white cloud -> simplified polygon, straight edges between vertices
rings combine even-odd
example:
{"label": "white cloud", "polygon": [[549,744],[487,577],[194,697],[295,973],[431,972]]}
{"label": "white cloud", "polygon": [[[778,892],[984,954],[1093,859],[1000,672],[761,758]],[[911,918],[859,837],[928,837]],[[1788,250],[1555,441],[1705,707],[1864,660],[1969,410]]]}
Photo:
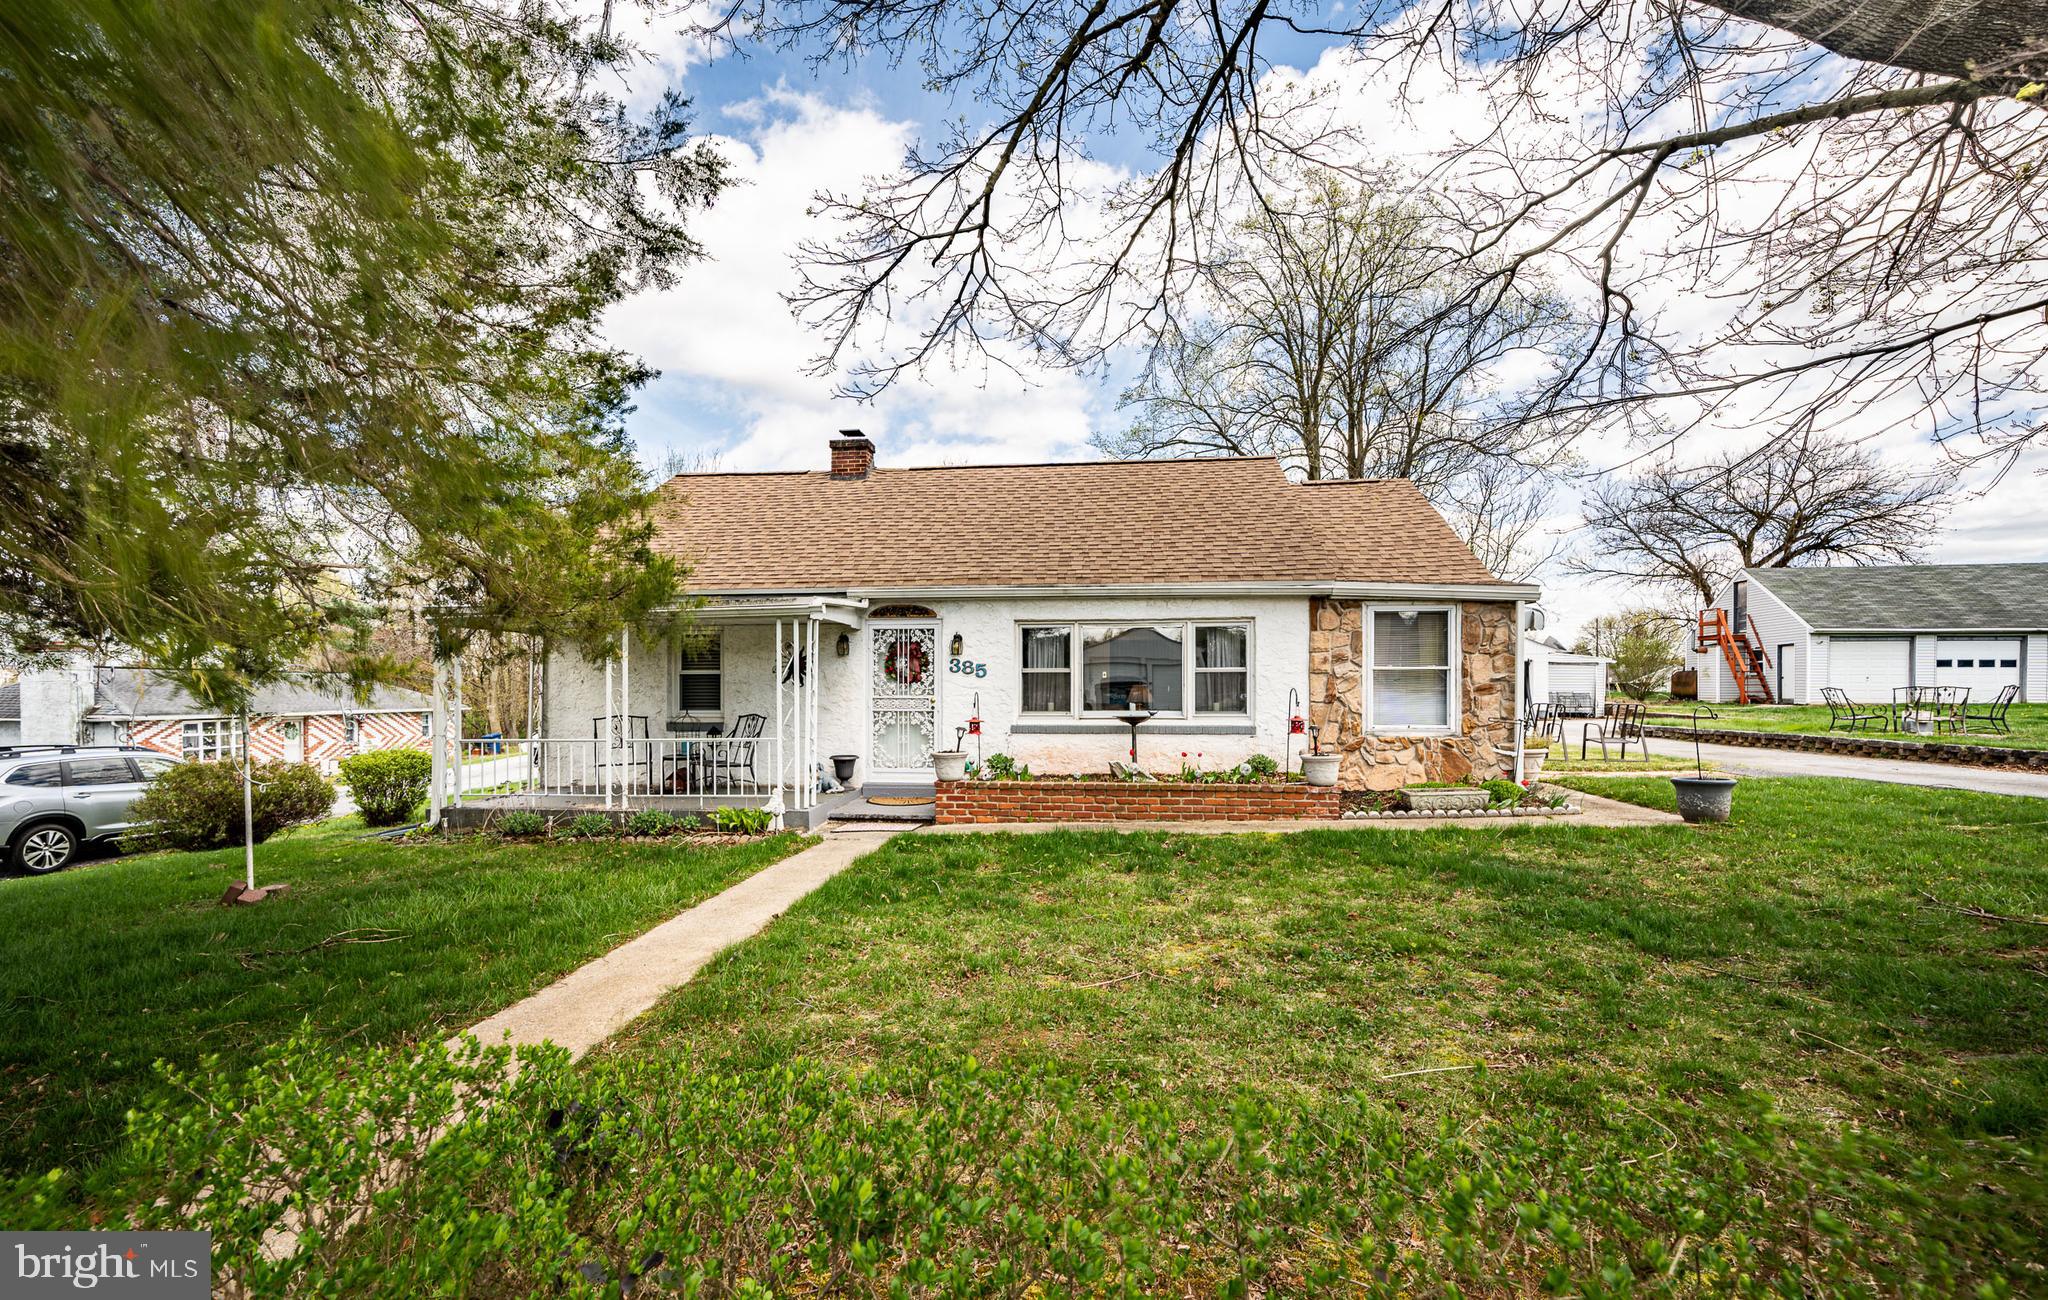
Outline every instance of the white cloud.
{"label": "white cloud", "polygon": [[690,224],[711,258],[688,269],[673,289],[639,294],[616,307],[606,318],[607,337],[663,370],[663,379],[645,397],[634,427],[646,459],[676,450],[692,455],[716,454],[728,469],[821,468],[826,462],[825,439],[840,427],[861,427],[878,440],[885,464],[1061,459],[1082,455],[1100,393],[1071,372],[1041,372],[1028,383],[1002,370],[933,368],[928,377],[904,379],[870,403],[835,398],[832,379],[804,373],[820,339],[792,315],[782,296],[799,283],[792,259],[802,242],[832,234],[831,223],[812,212],[817,191],[858,192],[868,179],[898,167],[915,128],[865,107],[835,104],[780,86],[725,113],[751,129],[714,141],[732,161],[737,184]]}

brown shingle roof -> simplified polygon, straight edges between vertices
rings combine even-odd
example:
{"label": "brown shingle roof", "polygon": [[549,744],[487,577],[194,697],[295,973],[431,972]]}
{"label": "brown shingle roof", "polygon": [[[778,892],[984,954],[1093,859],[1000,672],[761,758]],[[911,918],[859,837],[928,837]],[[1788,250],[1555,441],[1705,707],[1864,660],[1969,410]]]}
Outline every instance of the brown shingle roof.
{"label": "brown shingle roof", "polygon": [[1307,485],[1291,483],[1273,457],[874,470],[866,480],[835,480],[824,472],[687,474],[663,485],[655,511],[656,548],[692,563],[691,590],[720,592],[971,585],[1044,585],[1086,583],[1319,582],[1488,583],[1496,581],[1407,480],[1365,480]]}

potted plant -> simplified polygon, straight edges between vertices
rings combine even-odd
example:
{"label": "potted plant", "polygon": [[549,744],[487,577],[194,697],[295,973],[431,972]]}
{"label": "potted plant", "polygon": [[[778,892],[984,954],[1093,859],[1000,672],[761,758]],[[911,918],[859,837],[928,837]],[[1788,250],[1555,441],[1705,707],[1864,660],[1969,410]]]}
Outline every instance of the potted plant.
{"label": "potted plant", "polygon": [[1693,736],[1695,743],[1695,776],[1671,778],[1680,815],[1687,823],[1724,822],[1731,816],[1733,791],[1737,783],[1734,777],[1705,774],[1698,732],[1699,709],[1695,708],[1692,717]]}
{"label": "potted plant", "polygon": [[1549,753],[1547,742],[1543,748],[1525,749],[1522,756],[1523,764],[1522,774],[1525,781],[1532,783],[1539,779]]}
{"label": "potted plant", "polygon": [[1333,753],[1322,753],[1318,748],[1303,756],[1303,773],[1305,782],[1310,786],[1325,787],[1335,786],[1338,781],[1341,755]]}
{"label": "potted plant", "polygon": [[936,780],[941,782],[965,780],[966,775],[966,766],[968,758],[963,749],[952,751],[935,751],[932,756]]}

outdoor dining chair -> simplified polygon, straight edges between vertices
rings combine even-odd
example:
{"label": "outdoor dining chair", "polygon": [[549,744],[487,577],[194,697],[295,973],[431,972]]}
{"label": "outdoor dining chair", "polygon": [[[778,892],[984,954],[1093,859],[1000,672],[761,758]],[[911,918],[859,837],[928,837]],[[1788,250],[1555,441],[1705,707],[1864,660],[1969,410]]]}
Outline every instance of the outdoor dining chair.
{"label": "outdoor dining chair", "polygon": [[608,743],[605,734],[606,717],[601,715],[591,718],[593,739],[598,742],[595,767],[600,770],[618,767],[634,774],[641,765],[643,750],[650,788],[655,780],[655,747],[650,743],[649,716],[614,714],[609,719],[611,725]]}
{"label": "outdoor dining chair", "polygon": [[1597,741],[1602,748],[1603,758],[1609,757],[1609,742],[1618,744],[1621,759],[1627,759],[1629,744],[1636,744],[1647,759],[1647,738],[1644,728],[1645,704],[1638,702],[1620,702],[1612,705],[1607,715],[1586,723],[1581,734],[1581,759],[1586,759],[1589,744]]}
{"label": "outdoor dining chair", "polygon": [[1889,729],[1892,725],[1892,711],[1876,706],[1860,705],[1852,701],[1844,689],[1824,686],[1821,692],[1830,714],[1829,731],[1839,728],[1852,731],[1859,730],[1866,723],[1877,723],[1880,729]]}
{"label": "outdoor dining chair", "polygon": [[1969,707],[1966,701],[1964,708],[1965,723],[1981,723],[2000,734],[2011,734],[2007,718],[2010,707],[2015,701],[2019,693],[2020,687],[2016,683],[2004,686],[1993,699],[1975,708]]}
{"label": "outdoor dining chair", "polygon": [[725,773],[730,785],[736,772],[745,771],[749,784],[758,784],[755,768],[758,743],[765,727],[766,715],[757,713],[739,715],[730,731],[718,740],[742,742],[736,744],[716,743],[705,746],[697,768],[699,789],[715,789],[720,773]]}

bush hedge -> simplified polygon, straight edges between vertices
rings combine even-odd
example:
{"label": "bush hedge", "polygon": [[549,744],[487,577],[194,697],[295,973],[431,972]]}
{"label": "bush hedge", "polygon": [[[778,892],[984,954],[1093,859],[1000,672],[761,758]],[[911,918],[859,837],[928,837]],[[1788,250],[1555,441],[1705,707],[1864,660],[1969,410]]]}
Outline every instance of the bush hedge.
{"label": "bush hedge", "polygon": [[360,809],[365,823],[371,826],[398,825],[412,820],[417,808],[428,798],[433,761],[427,752],[411,749],[393,749],[369,752],[341,759],[340,776]]}
{"label": "bush hedge", "polygon": [[[1627,1109],[1606,1122],[1519,1105],[1431,1124],[1406,1121],[1365,1095],[1315,1105],[1240,1095],[1188,1110],[1131,1089],[1097,1098],[1047,1069],[989,1070],[971,1059],[911,1058],[857,1073],[802,1061],[726,1074],[677,1058],[605,1054],[576,1067],[559,1048],[526,1049],[512,1078],[505,1048],[351,1051],[317,1044],[306,1030],[242,1073],[162,1069],[167,1089],[132,1115],[129,1145],[83,1185],[56,1174],[0,1189],[0,1220],[15,1229],[210,1229],[217,1290],[253,1295],[597,1294],[943,1296],[1202,1294],[1788,1295],[2013,1293],[2027,1288],[2039,1244],[2021,1209],[1981,1196],[1963,1213],[1942,1169],[1869,1136],[1799,1137],[1760,1104],[1742,1117],[1671,1111],[1672,1128]],[[265,1237],[292,1221],[325,1228],[270,1252]]]}
{"label": "bush hedge", "polygon": [[[146,789],[133,808],[133,816],[153,842],[183,850],[205,850],[242,844],[244,836],[242,776],[240,760],[182,763],[166,769]],[[335,799],[335,790],[311,765],[269,762],[255,764],[253,799],[254,840],[261,843],[285,828],[326,817]]]}

